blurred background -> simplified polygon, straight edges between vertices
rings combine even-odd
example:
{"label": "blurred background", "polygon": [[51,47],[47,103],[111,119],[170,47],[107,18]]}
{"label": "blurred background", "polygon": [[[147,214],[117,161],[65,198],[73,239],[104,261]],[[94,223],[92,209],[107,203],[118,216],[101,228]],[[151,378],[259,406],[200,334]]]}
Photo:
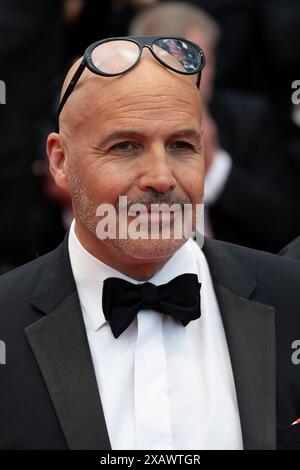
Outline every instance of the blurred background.
{"label": "blurred background", "polygon": [[4,272],[31,260],[56,247],[63,237],[73,215],[69,199],[56,188],[49,173],[45,149],[46,135],[54,129],[60,89],[65,73],[75,59],[82,54],[87,46],[102,38],[125,35],[179,35],[196,42],[204,50],[207,61],[200,87],[203,99],[203,124],[205,136],[206,181],[205,186],[206,219],[205,229],[208,236],[276,253],[300,233],[300,95],[297,91],[297,78],[300,90],[300,0],[197,0],[191,1],[125,0],[0,0],[0,79],[6,84],[6,103],[0,106],[0,272]]}

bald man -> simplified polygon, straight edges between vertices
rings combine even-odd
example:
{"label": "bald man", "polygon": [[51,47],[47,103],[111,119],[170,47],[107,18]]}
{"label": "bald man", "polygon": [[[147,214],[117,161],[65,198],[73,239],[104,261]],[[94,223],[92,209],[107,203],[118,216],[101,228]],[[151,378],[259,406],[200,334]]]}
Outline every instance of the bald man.
{"label": "bald man", "polygon": [[[66,93],[82,58],[70,69],[63,86],[59,130],[49,135],[47,145],[51,172],[57,185],[72,197],[74,220],[64,241],[55,251],[1,277],[0,338],[6,346],[6,363],[0,366],[0,423],[0,449],[253,449],[300,448],[300,376],[294,346],[300,337],[299,302],[299,264],[291,260],[218,241],[206,240],[202,245],[197,226],[197,211],[202,202],[204,172],[200,95],[193,75],[177,73],[156,60],[145,48],[139,60],[130,70],[115,76],[102,76],[83,65],[81,76],[66,99]],[[164,238],[164,211],[159,212],[155,224],[159,237],[136,236],[131,230],[139,217],[140,234],[151,235],[153,207],[162,204],[183,214],[186,205],[192,209],[190,230],[175,236],[185,219],[169,213],[170,230]],[[120,196],[127,197],[127,209],[139,206],[136,215],[128,210],[122,218]],[[107,225],[114,221],[118,229],[105,236],[102,224],[108,213]]]}

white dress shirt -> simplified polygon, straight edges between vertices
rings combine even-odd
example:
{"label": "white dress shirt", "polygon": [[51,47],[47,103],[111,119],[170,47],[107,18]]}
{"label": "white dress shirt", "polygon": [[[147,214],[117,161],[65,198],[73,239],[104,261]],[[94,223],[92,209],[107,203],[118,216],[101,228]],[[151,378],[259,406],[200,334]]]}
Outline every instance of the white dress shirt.
{"label": "white dress shirt", "polygon": [[141,283],[126,276],[92,256],[77,239],[74,220],[70,228],[69,241],[69,254],[80,301],[99,392],[112,449],[170,449],[183,450],[216,449],[242,449],[243,445],[235,387],[225,333],[207,262],[201,249],[193,239],[189,239],[149,281],[156,285],[166,283],[182,273],[196,273],[201,283],[201,318],[192,321],[185,327],[173,317],[150,310],[141,310],[134,321],[118,338],[114,338],[109,324],[105,319],[102,309],[102,293],[103,281],[109,277],[118,277],[137,284]]}

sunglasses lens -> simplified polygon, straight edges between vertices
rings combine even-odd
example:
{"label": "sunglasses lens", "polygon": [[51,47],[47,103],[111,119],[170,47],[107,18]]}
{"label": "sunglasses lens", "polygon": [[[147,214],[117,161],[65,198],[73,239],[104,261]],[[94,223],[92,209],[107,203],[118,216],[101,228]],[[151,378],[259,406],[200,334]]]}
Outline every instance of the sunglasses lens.
{"label": "sunglasses lens", "polygon": [[153,46],[153,50],[156,55],[165,63],[174,69],[181,72],[185,72],[191,74],[195,73],[201,69],[202,60],[197,49],[188,43],[180,39],[166,38],[155,40]]}
{"label": "sunglasses lens", "polygon": [[93,50],[91,55],[93,63],[100,71],[109,74],[116,74],[124,72],[137,62],[139,54],[139,47],[135,42],[120,40],[116,40],[114,41],[109,41],[99,45]]}

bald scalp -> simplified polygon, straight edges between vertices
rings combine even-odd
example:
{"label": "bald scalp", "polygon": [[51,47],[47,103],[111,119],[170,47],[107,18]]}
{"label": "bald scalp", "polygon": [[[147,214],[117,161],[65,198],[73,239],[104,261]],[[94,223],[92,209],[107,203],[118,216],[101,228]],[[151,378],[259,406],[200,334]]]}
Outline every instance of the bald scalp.
{"label": "bald scalp", "polygon": [[[200,94],[198,89],[195,84],[195,77],[176,73],[159,64],[148,50],[144,50],[141,58],[138,64],[129,71],[118,76],[112,77],[103,77],[95,74],[86,68],[65,104],[60,116],[60,129],[68,134],[73,131],[78,129],[83,122],[102,112],[101,106],[113,106],[113,103],[132,96],[132,106],[145,106],[145,101],[152,97],[155,101],[160,99],[161,95],[173,93],[175,96],[185,98],[189,100],[195,100],[200,109]],[[83,58],[81,56],[70,68],[65,78],[61,91],[61,99]]]}
{"label": "bald scalp", "polygon": [[[60,100],[62,100],[62,98],[70,82],[83,59],[83,56],[82,56],[76,60],[69,69],[66,75],[61,89],[60,96]],[[85,70],[83,73],[84,76],[85,72]],[[81,82],[81,80],[78,81]]]}

